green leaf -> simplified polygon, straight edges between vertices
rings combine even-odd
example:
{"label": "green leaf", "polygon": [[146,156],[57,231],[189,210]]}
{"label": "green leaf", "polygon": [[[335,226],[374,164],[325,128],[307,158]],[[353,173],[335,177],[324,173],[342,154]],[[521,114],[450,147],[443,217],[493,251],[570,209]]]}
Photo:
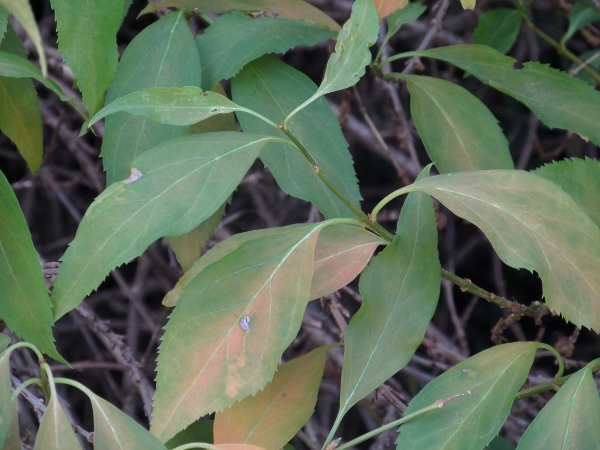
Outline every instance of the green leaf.
{"label": "green leaf", "polygon": [[476,4],[476,0],[460,0],[461,4],[463,7],[463,9],[469,9],[473,10],[474,9]]}
{"label": "green leaf", "polygon": [[415,123],[429,156],[441,173],[475,170],[496,169],[515,169],[510,153],[508,143],[496,119],[486,106],[476,97],[463,88],[455,84],[441,79],[422,76],[403,76],[401,77],[406,80],[411,97],[411,112]]}
{"label": "green leaf", "polygon": [[523,436],[518,446],[518,450],[550,449],[591,449],[600,448],[600,430],[597,425],[600,421],[600,399],[590,364],[577,372],[572,376],[536,417]]}
{"label": "green leaf", "polygon": [[100,449],[123,450],[166,450],[166,447],[143,427],[126,414],[105,400],[95,395],[90,391],[86,389],[86,393],[90,399],[92,406],[94,418],[94,448]]}
{"label": "green leaf", "polygon": [[185,429],[178,433],[171,439],[164,444],[170,450],[174,449],[179,446],[196,442],[213,443],[213,420],[206,420],[200,419],[191,424]]}
{"label": "green leaf", "polygon": [[515,59],[505,56],[486,46],[476,45],[456,45],[423,51],[403,53],[403,56],[421,56],[430,57],[446,61],[459,67],[496,89],[513,97],[527,106],[550,128],[558,128],[573,131],[600,146],[600,109],[596,107],[600,102],[600,92],[579,79],[539,63],[529,62],[525,63],[522,69],[514,70]]}
{"label": "green leaf", "polygon": [[[277,123],[281,122],[285,117],[315,90],[315,86],[309,78],[274,57],[266,56],[247,65],[232,81],[232,93],[234,101],[240,105],[249,107]],[[361,199],[350,153],[338,121],[325,99],[320,99],[298,113],[290,122],[289,129],[304,146],[316,161],[319,167],[346,196],[357,206]],[[303,155],[283,144],[271,143],[261,153],[260,158],[273,174],[278,184],[285,193],[314,203],[326,218],[345,217],[354,217],[353,213],[336,197],[318,177]],[[260,120],[247,114],[238,114],[243,129],[248,132],[285,137],[282,133]]]}
{"label": "green leaf", "polygon": [[69,67],[73,72],[83,97],[83,102],[88,111],[90,116],[96,113],[104,103],[104,94],[115,74],[118,58],[116,35],[123,17],[124,0],[83,1],[61,0],[51,0],[51,5],[55,12],[58,34],[58,48]]}
{"label": "green leaf", "polygon": [[[43,142],[41,114],[36,90],[31,80],[24,78],[6,78],[2,76],[0,82],[0,130],[15,143],[19,151],[27,163],[32,173],[36,173],[41,165],[43,150]],[[26,56],[26,51],[11,26],[0,46],[1,53],[8,52],[12,53],[14,58]]]}
{"label": "green leaf", "polygon": [[163,441],[168,439],[201,416],[224,408],[260,390],[272,379],[283,351],[297,335],[309,296],[312,273],[314,248],[320,231],[326,223],[282,229],[278,234],[249,241],[205,269],[186,286],[165,328],[165,333],[159,351],[157,370],[157,387],[151,431]]}
{"label": "green leaf", "polygon": [[313,413],[325,364],[325,353],[336,344],[318,348],[303,356],[279,366],[271,382],[261,391],[254,396],[248,397],[216,414],[214,425],[215,444],[240,443],[255,445],[267,450],[278,450],[288,442],[308,421]]}
{"label": "green leaf", "polygon": [[[238,131],[235,115],[232,111],[232,113],[220,114],[214,115],[197,123],[190,126],[189,131],[190,134],[211,132],[218,131]],[[227,95],[221,83],[218,83],[210,89],[212,91],[227,97]]]}
{"label": "green leaf", "polygon": [[600,331],[600,277],[597,270],[600,265],[600,230],[571,197],[555,184],[528,172],[493,170],[489,171],[463,172],[433,177],[417,182],[402,191],[407,192],[418,190],[426,192],[435,197],[454,213],[478,226],[486,235],[502,260],[508,265],[515,268],[524,268],[537,271],[543,282],[544,296],[548,305],[574,324]]}
{"label": "green leaf", "polygon": [[[463,395],[448,402],[439,410],[417,418],[401,426],[396,448],[443,449],[480,450],[485,446],[497,435],[508,415],[516,394],[525,381],[531,367],[539,344],[535,342],[520,342],[497,346],[480,353],[455,366],[428,384],[411,402],[405,413],[409,414],[442,399]],[[464,395],[468,390],[472,393]]]}
{"label": "green leaf", "polygon": [[11,399],[12,392],[11,388],[10,369],[10,361],[9,361],[12,350],[1,352],[0,357],[0,446],[5,445],[6,440],[11,426],[11,417],[13,406]]}
{"label": "green leaf", "polygon": [[[200,86],[201,75],[199,58],[191,32],[182,13],[171,13],[145,29],[135,37],[125,51],[118,66],[117,71],[107,93],[107,104],[130,93],[154,87],[169,87]],[[124,112],[107,117],[105,135],[102,146],[102,154],[104,167],[107,173],[107,185],[128,177],[131,161],[147,150],[172,138],[187,134],[187,128],[149,123],[145,117],[132,117]]]}
{"label": "green leaf", "polygon": [[400,9],[393,13],[387,18],[388,24],[388,28],[382,45],[384,46],[394,34],[398,32],[402,25],[415,21],[426,11],[427,7],[419,3],[408,3],[404,8]]}
{"label": "green leaf", "polygon": [[185,126],[197,123],[214,115],[230,113],[234,111],[245,111],[246,109],[237,105],[221,94],[209,91],[205,92],[197,87],[185,87],[179,88],[169,87],[167,88],[150,88],[123,96],[110,103],[96,114],[90,121],[90,125],[109,115],[121,112],[145,117],[162,124]]}
{"label": "green leaf", "polygon": [[53,321],[51,305],[42,273],[42,269],[25,220],[17,200],[6,178],[0,172],[0,299],[0,316],[5,321],[9,328],[23,339],[35,345],[42,351],[58,361],[65,362],[56,351],[53,341],[52,330]]}
{"label": "green leaf", "polygon": [[12,403],[12,405],[10,413],[8,431],[5,438],[2,446],[2,450],[21,450],[22,448],[21,444],[22,444],[19,427],[18,418],[18,402],[16,399]]}
{"label": "green leaf", "polygon": [[[580,60],[587,62],[589,67],[595,71],[596,73],[600,72],[600,57],[598,57],[598,53],[600,53],[600,49],[596,48],[582,53],[579,56]],[[593,86],[596,86],[596,82],[595,78],[578,64],[572,63],[570,67],[570,73],[575,73],[576,77]]]}
{"label": "green leaf", "polygon": [[0,6],[4,6],[14,17],[19,22],[30,38],[34,45],[38,54],[42,72],[45,76],[47,72],[47,65],[41,41],[39,30],[28,0],[0,0]]}
{"label": "green leaf", "polygon": [[0,7],[0,44],[4,38],[5,33],[7,29],[9,12],[8,11],[5,7],[1,6]]}
{"label": "green leaf", "polygon": [[298,45],[311,46],[333,37],[335,33],[326,26],[301,20],[278,17],[252,18],[235,12],[230,14],[224,15],[213,22],[206,32],[196,37],[196,41],[203,69],[202,78],[202,86],[208,89],[221,80],[230,78],[237,73],[244,65],[265,54],[272,53],[284,53]]}
{"label": "green leaf", "polygon": [[148,151],[134,160],[132,174],[127,180],[113,184],[97,197],[86,213],[77,231],[76,236],[62,259],[63,263],[55,282],[52,298],[55,309],[54,314],[57,319],[79,304],[85,296],[98,286],[111,269],[140,255],[152,242],[160,237],[184,234],[211,216],[225,201],[237,186],[257,156],[268,137],[232,132],[223,132],[186,136],[168,141]]}
{"label": "green leaf", "polygon": [[488,46],[504,54],[510,50],[516,41],[520,28],[522,19],[518,10],[511,8],[499,8],[480,14],[473,36],[474,43]]}
{"label": "green leaf", "polygon": [[496,436],[485,449],[486,450],[515,450],[516,447],[507,439],[503,437],[499,436]]}
{"label": "green leaf", "polygon": [[314,273],[311,286],[310,299],[316,299],[334,292],[350,283],[364,269],[376,248],[381,245],[385,245],[387,242],[375,234],[361,228],[345,225],[333,225],[321,230],[315,249],[314,264]]}
{"label": "green leaf", "polygon": [[340,27],[336,22],[324,13],[309,3],[303,0],[221,0],[217,2],[213,0],[161,0],[149,3],[139,15],[152,13],[160,9],[169,7],[186,8],[193,10],[197,9],[200,11],[209,11],[217,13],[227,13],[235,10],[245,12],[264,12],[269,15],[302,20],[313,23],[323,25],[334,31],[338,31]]}
{"label": "green leaf", "polygon": [[11,343],[11,339],[8,335],[0,333],[0,352],[4,351],[10,344]]}
{"label": "green leaf", "polygon": [[557,184],[568,194],[572,197],[578,205],[596,224],[600,229],[600,208],[598,202],[598,192],[600,192],[600,161],[593,159],[578,159],[574,158],[548,164],[532,172],[533,173]]}
{"label": "green leaf", "polygon": [[397,234],[392,243],[376,256],[361,276],[359,287],[364,303],[351,320],[345,335],[345,354],[340,399],[340,409],[336,423],[340,422],[344,414],[354,405],[406,365],[423,339],[427,325],[433,315],[438,301],[441,281],[439,258],[437,248],[437,226],[431,198],[423,193],[409,195],[401,211],[397,226]]}
{"label": "green leaf", "polygon": [[592,0],[582,0],[574,3],[571,9],[569,17],[569,26],[567,31],[561,40],[561,43],[564,44],[579,30],[592,23],[600,20],[600,12]]}
{"label": "green leaf", "polygon": [[81,446],[74,432],[73,428],[61,406],[54,383],[51,381],[50,386],[51,394],[49,402],[40,424],[35,443],[34,450],[42,450],[50,448],[64,450],[81,450]]}
{"label": "green leaf", "polygon": [[371,62],[371,54],[369,49],[377,40],[379,29],[379,20],[373,0],[355,0],[350,18],[344,25],[338,35],[334,53],[330,57],[327,64],[323,80],[317,91],[307,100],[289,115],[284,124],[286,125],[289,118],[321,96],[350,87],[356,84],[365,73],[365,67]]}

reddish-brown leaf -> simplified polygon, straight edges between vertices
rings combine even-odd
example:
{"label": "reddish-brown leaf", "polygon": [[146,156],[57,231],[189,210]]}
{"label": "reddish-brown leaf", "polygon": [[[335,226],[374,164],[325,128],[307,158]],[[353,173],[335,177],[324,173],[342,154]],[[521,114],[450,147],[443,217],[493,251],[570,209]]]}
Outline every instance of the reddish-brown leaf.
{"label": "reddish-brown leaf", "polygon": [[380,19],[382,19],[400,9],[404,8],[407,4],[409,0],[374,0],[378,15]]}

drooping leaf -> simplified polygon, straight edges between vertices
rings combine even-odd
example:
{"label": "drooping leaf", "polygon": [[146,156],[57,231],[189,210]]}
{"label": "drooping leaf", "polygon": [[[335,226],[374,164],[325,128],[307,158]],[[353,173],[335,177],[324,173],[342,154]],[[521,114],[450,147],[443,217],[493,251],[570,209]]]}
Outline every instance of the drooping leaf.
{"label": "drooping leaf", "polygon": [[463,172],[433,177],[417,182],[403,190],[407,192],[419,189],[432,195],[457,215],[473,223],[484,232],[503,261],[511,267],[535,270],[542,279],[544,296],[548,305],[574,324],[600,331],[600,309],[598,303],[600,296],[600,275],[597,269],[600,265],[600,230],[574,200],[555,184],[529,172],[492,170],[487,171]]}
{"label": "drooping leaf", "polygon": [[[199,58],[191,32],[182,13],[171,13],[146,28],[133,39],[123,54],[107,94],[107,103],[111,103],[118,98],[134,92],[149,88],[162,87],[200,86],[201,74]],[[147,118],[131,116],[124,112],[107,117],[101,156],[107,176],[107,185],[126,178],[129,174],[130,163],[133,159],[149,149],[172,138],[185,135],[188,128],[149,123]]]}
{"label": "drooping leaf", "polygon": [[408,2],[405,7],[396,11],[388,17],[388,28],[382,45],[385,45],[393,35],[397,33],[401,26],[405,24],[410,23],[416,20],[426,11],[427,7],[419,3],[412,3]]}
{"label": "drooping leaf", "polygon": [[590,364],[573,375],[535,418],[519,442],[518,450],[541,450],[550,448],[568,450],[600,448],[600,430],[597,425],[600,421],[600,399]]}
{"label": "drooping leaf", "polygon": [[11,400],[12,390],[11,390],[10,367],[10,361],[9,361],[11,350],[0,353],[0,433],[0,446],[4,445],[6,439],[11,425],[11,421],[10,418],[12,413],[13,407]]}
{"label": "drooping leaf", "polygon": [[[36,173],[41,165],[43,150],[43,143],[41,115],[37,93],[31,79],[23,78],[7,78],[0,75],[0,130],[15,143],[19,151],[27,163],[32,173]],[[26,52],[13,29],[10,26],[0,46],[0,50],[14,55],[13,58],[25,58]]]}
{"label": "drooping leaf", "polygon": [[249,241],[209,266],[186,286],[169,320],[159,351],[157,371],[157,387],[151,431],[162,440],[166,440],[203,415],[220,410],[262,389],[272,378],[282,353],[297,334],[309,295],[312,273],[314,249],[319,232],[327,223],[321,223],[282,229],[278,234]]}
{"label": "drooping leaf", "polygon": [[431,159],[441,173],[475,170],[498,169],[515,169],[510,153],[508,143],[496,119],[486,106],[476,97],[463,88],[455,84],[438,78],[410,75],[404,75],[411,97],[410,105],[414,122]]}
{"label": "drooping leaf", "polygon": [[166,447],[147,430],[126,414],[107,401],[95,395],[91,391],[87,390],[85,392],[90,399],[92,406],[94,418],[94,448],[100,449],[123,450],[166,450]]}
{"label": "drooping leaf", "polygon": [[34,450],[54,449],[67,450],[81,450],[81,447],[75,434],[73,428],[66,415],[60,403],[53,381],[50,385],[51,396],[47,407],[42,418],[35,442]]}
{"label": "drooping leaf", "polygon": [[518,10],[511,8],[497,8],[479,15],[478,24],[474,31],[473,38],[474,43],[488,46],[504,54],[510,50],[516,41],[520,28],[522,19]]}
{"label": "drooping leaf", "polygon": [[333,37],[335,33],[326,26],[301,20],[277,17],[252,18],[237,12],[224,15],[213,22],[206,32],[197,36],[196,41],[203,69],[202,78],[202,86],[208,89],[221,80],[230,78],[237,73],[244,65],[265,54],[272,53],[284,53],[298,45],[311,46]]}
{"label": "drooping leaf", "polygon": [[12,403],[11,411],[10,412],[8,431],[2,445],[2,450],[20,450],[22,449],[18,418],[18,402],[16,399]]}
{"label": "drooping leaf", "polygon": [[123,16],[124,0],[83,1],[59,0],[50,0],[57,21],[58,41],[58,48],[66,62],[76,78],[78,87],[82,93],[83,101],[91,117],[104,105],[104,95],[115,73],[118,60],[118,53],[116,35]]}
{"label": "drooping leaf", "polygon": [[370,232],[361,228],[344,225],[331,225],[321,231],[315,248],[314,265],[314,273],[311,286],[310,299],[316,299],[332,293],[350,283],[364,269],[376,248],[387,243],[386,241]]}
{"label": "drooping leaf", "polygon": [[581,0],[574,3],[571,9],[569,17],[569,26],[567,31],[561,40],[563,45],[579,30],[592,23],[600,20],[600,12],[592,0]]}
{"label": "drooping leaf", "polygon": [[4,7],[0,5],[0,43],[1,43],[4,37],[8,24],[8,17],[9,13],[7,9]]}
{"label": "drooping leaf", "polygon": [[464,394],[469,390],[470,394],[455,399],[446,404],[439,410],[417,418],[401,426],[396,449],[416,448],[478,450],[485,446],[498,434],[508,415],[516,394],[525,381],[533,362],[538,344],[534,342],[518,342],[494,347],[478,354],[457,365],[432,381],[410,402],[405,414],[409,414],[442,399]]}
{"label": "drooping leaf", "polygon": [[269,138],[243,133],[223,132],[185,136],[168,141],[146,152],[134,160],[130,178],[110,186],[94,201],[86,213],[78,229],[76,236],[62,259],[63,263],[55,282],[52,298],[54,306],[54,315],[57,319],[76,306],[97,286],[113,268],[140,255],[152,242],[160,237],[184,234],[211,216],[225,201],[237,186]]}
{"label": "drooping leaf", "polygon": [[371,54],[369,49],[377,40],[379,28],[378,17],[373,0],[355,0],[350,17],[338,34],[334,52],[329,58],[322,83],[314,94],[300,106],[304,108],[318,98],[326,94],[354,86],[365,73],[365,68],[371,60]]}
{"label": "drooping leaf", "polygon": [[422,51],[404,53],[403,56],[419,55],[443,60],[458,66],[494,88],[513,97],[527,106],[549,127],[573,131],[600,146],[600,109],[595,106],[600,103],[600,92],[579,79],[540,63],[530,62],[525,63],[522,69],[514,70],[515,60],[500,53],[487,46],[475,45],[456,45]]}
{"label": "drooping leaf", "polygon": [[574,158],[548,164],[532,172],[533,173],[557,184],[568,194],[572,197],[578,205],[596,224],[600,229],[600,205],[598,199],[598,192],[600,192],[600,161],[593,159],[578,159]]}
{"label": "drooping leaf", "polygon": [[216,2],[212,0],[161,0],[149,3],[139,15],[155,12],[159,9],[171,7],[182,8],[187,8],[191,10],[208,11],[219,13],[227,13],[232,11],[253,12],[263,12],[270,15],[301,20],[326,26],[334,31],[338,31],[340,27],[336,22],[320,10],[304,0],[223,0]]}
{"label": "drooping leaf", "polygon": [[191,424],[185,429],[176,434],[173,438],[166,442],[165,446],[170,450],[174,449],[179,446],[196,442],[213,443],[213,420],[200,419]]}
{"label": "drooping leaf", "polygon": [[[238,104],[255,110],[276,123],[282,122],[285,117],[315,90],[315,86],[309,78],[277,59],[269,56],[265,56],[247,65],[232,81],[232,93],[234,101]],[[339,123],[325,99],[319,99],[295,115],[289,124],[289,128],[317,162],[319,167],[348,198],[358,206],[361,198],[347,143],[342,133]],[[345,217],[354,217],[353,213],[327,187],[318,177],[306,159],[298,152],[283,144],[271,143],[261,153],[260,158],[272,173],[281,189],[288,194],[314,203],[326,218]],[[277,136],[286,138],[284,134],[258,119],[247,114],[238,114],[240,122],[245,131]]]}
{"label": "drooping leaf", "polygon": [[21,25],[26,32],[33,43],[38,54],[42,73],[46,76],[47,70],[47,65],[41,41],[39,30],[28,0],[0,0],[0,5],[7,9]]}
{"label": "drooping leaf", "polygon": [[225,114],[246,109],[237,105],[224,96],[215,92],[205,91],[197,87],[184,87],[180,88],[172,87],[170,88],[151,88],[129,94],[119,98],[109,104],[96,114],[90,121],[90,125],[105,117],[116,113],[123,112],[133,115],[146,117],[155,122],[172,125],[185,126],[196,123],[218,114]]}
{"label": "drooping leaf", "polygon": [[380,19],[384,18],[397,11],[406,7],[408,3],[408,0],[374,0],[377,12]]}
{"label": "drooping leaf", "polygon": [[476,4],[476,0],[460,0],[462,5],[464,9],[469,9],[473,10],[474,9]]}
{"label": "drooping leaf", "polygon": [[56,351],[53,341],[52,330],[53,322],[51,304],[42,274],[42,268],[35,249],[24,217],[17,200],[6,178],[0,172],[0,299],[0,315],[10,329],[23,339],[34,344],[42,351],[58,361],[65,362]]}
{"label": "drooping leaf", "polygon": [[216,444],[239,443],[255,445],[268,450],[278,450],[288,442],[308,421],[313,413],[325,364],[325,354],[334,344],[318,348],[303,356],[279,366],[272,380],[264,389],[254,396],[248,397],[216,414],[214,425],[214,439]]}
{"label": "drooping leaf", "polygon": [[433,315],[438,301],[441,281],[439,256],[437,250],[437,226],[431,198],[427,194],[419,193],[415,195],[410,194],[402,208],[397,227],[397,234],[392,243],[376,256],[361,276],[359,287],[363,298],[363,305],[351,320],[345,335],[345,352],[340,399],[340,409],[336,423],[340,422],[344,415],[350,408],[406,365],[423,339],[426,328]]}

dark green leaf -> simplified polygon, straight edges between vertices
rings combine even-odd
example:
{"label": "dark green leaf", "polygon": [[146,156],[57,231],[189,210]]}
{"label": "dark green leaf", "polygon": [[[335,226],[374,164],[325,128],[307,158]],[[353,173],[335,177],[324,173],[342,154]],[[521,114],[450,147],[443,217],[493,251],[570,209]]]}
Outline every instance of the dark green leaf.
{"label": "dark green leaf", "polygon": [[437,78],[405,75],[411,97],[411,112],[416,126],[431,159],[441,173],[475,170],[496,169],[515,169],[510,153],[508,143],[496,119],[485,105],[480,100],[458,85]]}
{"label": "dark green leaf", "polygon": [[191,125],[206,119],[214,115],[230,113],[234,111],[247,110],[237,105],[221,94],[209,91],[205,92],[197,87],[173,88],[150,88],[142,91],[138,91],[119,98],[109,104],[96,114],[90,121],[90,125],[106,116],[121,112],[146,117],[158,123],[182,126]]}
{"label": "dark green leaf", "polygon": [[247,63],[265,54],[272,53],[283,53],[299,45],[311,46],[333,37],[335,33],[329,28],[325,26],[300,20],[280,17],[251,18],[240,13],[236,12],[222,16],[213,22],[206,32],[196,37],[196,43],[198,48],[203,69],[202,78],[202,85],[205,89],[209,89],[216,83],[223,79],[231,78]]}
{"label": "dark green leaf", "polygon": [[[7,78],[0,75],[0,126],[0,130],[15,143],[19,151],[27,163],[32,173],[36,173],[41,165],[43,150],[43,142],[41,114],[36,90],[31,79],[23,78]],[[26,55],[26,51],[11,26],[0,46],[1,54],[13,54],[11,58],[19,58]]]}
{"label": "dark green leaf", "polygon": [[[111,103],[118,98],[134,92],[149,88],[162,87],[200,86],[201,75],[199,58],[191,32],[182,13],[171,13],[145,29],[135,37],[125,51],[118,66],[117,71],[107,93],[107,103]],[[186,127],[179,127],[149,123],[147,118],[131,116],[124,112],[107,117],[105,135],[102,146],[103,165],[107,173],[107,185],[128,177],[131,161],[146,150],[172,138],[187,134]]]}
{"label": "dark green leaf", "polygon": [[394,12],[387,18],[388,24],[388,29],[382,45],[385,45],[394,34],[398,32],[402,25],[415,21],[426,11],[427,7],[419,3],[408,3],[405,7]]}
{"label": "dark green leaf", "polygon": [[410,414],[437,401],[459,395],[464,395],[448,402],[439,410],[417,418],[401,426],[397,444],[397,449],[445,449],[480,450],[490,442],[498,434],[508,415],[516,394],[525,381],[534,359],[538,344],[534,342],[521,342],[497,346],[476,355],[457,365],[432,381],[412,400],[405,414]]}
{"label": "dark green leaf", "polygon": [[261,391],[254,396],[248,397],[216,414],[214,425],[214,444],[239,443],[255,445],[267,450],[278,450],[290,440],[308,421],[313,414],[325,364],[325,352],[337,344],[317,348],[305,355],[279,366],[271,382]]}
{"label": "dark green leaf", "polygon": [[580,80],[565,73],[541,64],[532,62],[525,63],[522,69],[515,70],[514,65],[516,61],[512,58],[505,56],[486,46],[476,45],[458,45],[417,52],[407,52],[403,56],[418,55],[439,59],[452,63],[473,75],[494,88],[515,98],[527,106],[549,127],[573,131],[600,146],[600,110],[597,106],[600,102],[600,93],[591,86]]}
{"label": "dark green leaf", "polygon": [[307,21],[317,24],[323,25],[334,31],[338,31],[340,27],[335,21],[318,9],[309,3],[303,0],[221,0],[217,2],[213,0],[161,0],[149,3],[140,15],[154,12],[160,9],[170,7],[183,8],[187,8],[191,10],[208,11],[219,13],[227,13],[235,10],[245,12],[263,12],[267,15],[271,15]]}
{"label": "dark green leaf", "polygon": [[[247,65],[232,81],[232,93],[234,101],[240,105],[251,108],[277,123],[281,122],[290,112],[315,91],[315,86],[309,78],[277,59],[269,56],[265,56]],[[358,206],[361,199],[347,143],[341,131],[339,123],[325,100],[320,99],[301,111],[290,121],[289,128],[317,162],[320,169]],[[271,143],[261,153],[260,158],[271,171],[282,190],[288,194],[314,203],[327,218],[355,216],[326,186],[318,177],[306,159],[298,152],[282,144]],[[247,114],[240,114],[239,119],[244,131],[286,137],[282,133],[260,120]]]}
{"label": "dark green leaf", "polygon": [[511,8],[497,8],[479,15],[478,24],[474,31],[473,38],[474,43],[488,46],[504,54],[510,50],[515,42],[520,29],[522,19],[518,10]]}
{"label": "dark green leaf", "polygon": [[105,277],[115,267],[140,255],[154,240],[164,236],[176,236],[186,233],[211,216],[225,201],[237,186],[269,138],[261,136],[232,132],[222,132],[186,136],[168,141],[148,151],[134,160],[131,176],[123,182],[114,183],[97,198],[87,211],[79,227],[75,238],[62,259],[63,263],[56,279],[52,297],[55,318],[59,318],[80,303]]}
{"label": "dark green leaf", "polygon": [[438,301],[441,281],[439,256],[437,250],[437,225],[430,196],[422,193],[410,194],[403,206],[397,227],[397,234],[392,243],[376,256],[361,276],[359,287],[363,298],[363,304],[350,322],[344,338],[345,344],[345,354],[340,399],[340,409],[337,424],[350,408],[406,365],[423,339],[426,328],[435,310]]}
{"label": "dark green leaf", "polygon": [[0,5],[0,43],[1,43],[4,37],[5,33],[7,29],[9,12],[6,8]]}
{"label": "dark green leaf", "polygon": [[544,297],[550,307],[578,326],[582,325],[600,331],[600,275],[597,269],[600,265],[600,230],[571,197],[555,184],[528,172],[492,170],[490,171],[462,172],[434,177],[419,181],[408,187],[403,191],[422,190],[432,195],[457,215],[475,224],[484,232],[503,261],[511,267],[538,271],[543,283]]}
{"label": "dark green leaf", "polygon": [[574,3],[571,9],[569,17],[569,26],[567,31],[560,42],[563,44],[567,42],[577,31],[592,23],[600,20],[600,12],[592,0],[581,0]]}
{"label": "dark green leaf", "polygon": [[194,442],[213,443],[213,420],[206,420],[200,419],[191,424],[185,429],[178,433],[171,439],[164,444],[170,450],[174,449],[179,446]]}
{"label": "dark green leaf", "polygon": [[283,351],[297,335],[309,296],[312,273],[314,249],[320,231],[327,223],[319,223],[284,229],[274,235],[249,241],[209,266],[186,286],[169,319],[159,352],[157,372],[157,387],[151,431],[162,440],[166,440],[203,415],[220,410],[250,395],[254,395],[272,379]]}
{"label": "dark green leaf", "polygon": [[99,110],[104,103],[104,94],[115,74],[118,58],[116,35],[123,16],[123,0],[84,1],[60,0],[50,0],[55,13],[58,33],[58,48],[69,67],[73,72],[83,96],[83,102],[91,116]]}
{"label": "dark green leaf", "polygon": [[572,197],[579,206],[596,224],[600,229],[600,205],[598,199],[598,192],[600,192],[600,161],[593,159],[570,159],[552,163],[537,169],[533,173],[557,184],[568,194]]}
{"label": "dark green leaf", "polygon": [[35,345],[42,351],[58,361],[64,362],[54,347],[52,332],[53,319],[50,301],[42,274],[42,269],[25,220],[17,200],[6,178],[0,172],[0,299],[0,315],[10,329],[23,339]]}
{"label": "dark green leaf", "polygon": [[499,436],[496,436],[484,450],[515,450],[516,447],[507,439],[503,437]]}
{"label": "dark green leaf", "polygon": [[518,446],[518,450],[531,450],[560,449],[564,450],[595,449],[600,448],[600,430],[597,426],[600,422],[600,399],[592,370],[592,365],[588,365],[573,375],[536,417],[523,436]]}

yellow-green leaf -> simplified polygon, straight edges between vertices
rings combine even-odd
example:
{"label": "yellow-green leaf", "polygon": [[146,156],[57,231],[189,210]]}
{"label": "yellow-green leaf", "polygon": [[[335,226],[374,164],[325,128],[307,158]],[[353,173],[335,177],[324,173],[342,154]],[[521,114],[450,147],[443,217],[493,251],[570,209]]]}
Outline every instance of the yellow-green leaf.
{"label": "yellow-green leaf", "polygon": [[61,406],[54,383],[51,381],[50,386],[51,396],[48,404],[43,416],[36,438],[34,450],[56,449],[65,450],[81,450],[81,447],[75,434],[73,428]]}

